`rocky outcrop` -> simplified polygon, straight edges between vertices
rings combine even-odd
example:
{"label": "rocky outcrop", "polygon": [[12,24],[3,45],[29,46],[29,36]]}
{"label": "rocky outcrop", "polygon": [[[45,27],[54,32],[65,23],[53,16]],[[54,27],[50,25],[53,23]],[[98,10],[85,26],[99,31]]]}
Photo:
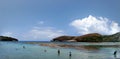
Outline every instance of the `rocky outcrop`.
{"label": "rocky outcrop", "polygon": [[102,35],[97,33],[93,33],[80,36],[61,36],[53,39],[52,41],[66,42],[120,42],[120,32],[117,33],[112,35]]}
{"label": "rocky outcrop", "polygon": [[120,32],[117,33],[112,35],[103,35],[103,41],[108,42],[108,41],[115,42],[120,42]]}
{"label": "rocky outcrop", "polygon": [[79,36],[73,39],[76,40],[78,42],[101,42],[102,41],[101,38],[102,40],[102,35],[97,33],[91,33],[93,34],[88,34],[80,36]]}
{"label": "rocky outcrop", "polygon": [[10,37],[4,36],[0,36],[0,41],[18,41],[18,39]]}
{"label": "rocky outcrop", "polygon": [[55,38],[51,41],[57,41],[64,42],[62,41],[66,42],[71,41],[69,42],[73,41],[76,42],[76,40],[72,40],[76,37],[74,36],[61,36],[56,38]]}

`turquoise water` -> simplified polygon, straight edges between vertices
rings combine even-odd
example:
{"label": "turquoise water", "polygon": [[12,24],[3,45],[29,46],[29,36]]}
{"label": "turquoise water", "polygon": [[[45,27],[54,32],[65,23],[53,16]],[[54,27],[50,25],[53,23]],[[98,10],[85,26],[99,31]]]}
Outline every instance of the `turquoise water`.
{"label": "turquoise water", "polygon": [[[44,43],[49,44],[53,42],[31,42],[35,44],[27,44],[30,42],[0,42],[0,59],[111,59],[120,58],[120,42],[111,42],[107,43],[109,42],[97,43],[87,43],[83,42],[77,43],[64,43],[54,42],[54,44],[65,44],[72,45],[81,46],[81,47],[77,49],[73,48],[67,48],[61,47],[55,48],[43,46],[38,45],[41,43]],[[117,56],[115,58],[113,54],[115,50],[119,51],[117,52]],[[60,54],[58,54],[58,52],[56,51],[60,50]],[[71,53],[71,58],[69,55],[70,51]]]}

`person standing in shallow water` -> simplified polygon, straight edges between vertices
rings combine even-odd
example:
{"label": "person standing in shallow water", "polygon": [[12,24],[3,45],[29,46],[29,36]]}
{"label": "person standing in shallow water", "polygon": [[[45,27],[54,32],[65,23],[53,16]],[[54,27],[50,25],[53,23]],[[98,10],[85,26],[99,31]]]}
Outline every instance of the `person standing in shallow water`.
{"label": "person standing in shallow water", "polygon": [[58,50],[58,57],[60,54],[60,50]]}
{"label": "person standing in shallow water", "polygon": [[116,58],[117,51],[114,51],[114,57]]}
{"label": "person standing in shallow water", "polygon": [[73,56],[72,55],[70,51],[69,53],[69,57]]}
{"label": "person standing in shallow water", "polygon": [[70,53],[69,51],[69,59],[71,59],[72,55],[71,51]]}

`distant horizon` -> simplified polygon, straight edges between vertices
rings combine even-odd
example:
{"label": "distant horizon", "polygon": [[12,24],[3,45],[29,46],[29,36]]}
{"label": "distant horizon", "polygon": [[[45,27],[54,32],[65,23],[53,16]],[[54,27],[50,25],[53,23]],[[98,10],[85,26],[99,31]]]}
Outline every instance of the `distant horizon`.
{"label": "distant horizon", "polygon": [[[37,42],[35,41],[42,42],[49,42],[53,40],[54,38],[61,37],[59,36],[55,37],[45,41],[45,40],[42,41],[38,39],[39,40],[21,40],[19,39],[14,37],[8,36],[3,36],[5,37],[9,37],[14,38],[19,40],[17,41],[22,41],[20,42],[24,41],[22,42],[26,41],[31,42]],[[78,35],[77,36],[81,36],[89,34],[96,34],[94,33],[86,33],[88,34]],[[63,36],[74,36],[76,35],[60,35]],[[119,33],[120,33],[120,32],[119,32],[112,34],[107,34],[109,35],[113,35]],[[98,34],[103,35],[105,34],[95,33]]]}

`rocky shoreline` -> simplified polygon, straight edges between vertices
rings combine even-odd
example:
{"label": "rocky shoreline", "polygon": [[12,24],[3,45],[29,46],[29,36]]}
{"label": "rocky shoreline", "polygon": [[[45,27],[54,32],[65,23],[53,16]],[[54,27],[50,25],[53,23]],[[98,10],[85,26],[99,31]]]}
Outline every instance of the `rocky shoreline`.
{"label": "rocky shoreline", "polygon": [[45,46],[53,48],[71,48],[79,50],[98,50],[102,47],[120,47],[117,45],[76,45],[66,44],[62,44],[50,43],[42,43],[38,45],[43,46]]}

